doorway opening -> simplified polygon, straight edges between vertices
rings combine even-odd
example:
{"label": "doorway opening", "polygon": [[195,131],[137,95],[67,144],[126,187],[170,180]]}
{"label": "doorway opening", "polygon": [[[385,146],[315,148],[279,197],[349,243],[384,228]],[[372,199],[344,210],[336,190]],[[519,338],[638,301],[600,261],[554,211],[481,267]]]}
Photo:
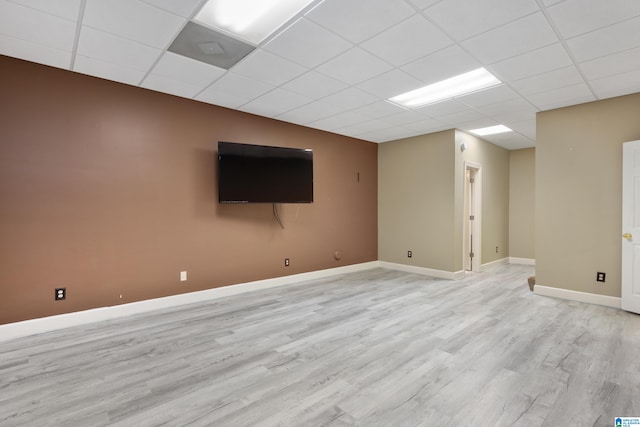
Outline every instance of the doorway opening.
{"label": "doorway opening", "polygon": [[481,177],[481,169],[480,165],[465,162],[464,210],[464,222],[463,233],[464,237],[463,248],[463,262],[464,270],[470,272],[479,272],[481,263],[481,193],[482,188]]}

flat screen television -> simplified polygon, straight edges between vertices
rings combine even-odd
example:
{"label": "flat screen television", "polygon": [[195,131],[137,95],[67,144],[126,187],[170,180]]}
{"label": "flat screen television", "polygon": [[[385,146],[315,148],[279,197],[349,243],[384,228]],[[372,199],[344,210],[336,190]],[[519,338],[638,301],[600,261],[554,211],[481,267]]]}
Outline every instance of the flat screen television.
{"label": "flat screen television", "polygon": [[309,149],[288,148],[224,142],[220,141],[218,145],[218,190],[220,203],[313,203],[313,151]]}

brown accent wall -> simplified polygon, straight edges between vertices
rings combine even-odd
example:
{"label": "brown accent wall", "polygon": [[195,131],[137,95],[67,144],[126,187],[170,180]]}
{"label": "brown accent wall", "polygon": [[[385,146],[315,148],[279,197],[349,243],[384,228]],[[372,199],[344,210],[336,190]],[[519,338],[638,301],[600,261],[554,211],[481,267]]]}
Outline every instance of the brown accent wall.
{"label": "brown accent wall", "polygon": [[[341,136],[14,59],[0,56],[0,290],[0,324],[251,281],[377,260],[377,145]],[[271,205],[220,205],[217,201],[217,140],[314,149],[314,204],[281,205],[284,230],[273,220]],[[54,302],[55,287],[67,287],[67,300]],[[188,282],[179,282],[179,271],[188,270]],[[342,251],[342,260],[334,260],[334,251]],[[283,267],[285,257],[291,258],[291,267]]]}

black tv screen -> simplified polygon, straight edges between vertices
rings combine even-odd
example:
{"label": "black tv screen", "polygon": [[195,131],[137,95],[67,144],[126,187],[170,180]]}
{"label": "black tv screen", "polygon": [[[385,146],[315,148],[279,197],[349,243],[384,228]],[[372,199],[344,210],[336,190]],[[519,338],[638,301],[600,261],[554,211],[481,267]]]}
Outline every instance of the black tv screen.
{"label": "black tv screen", "polygon": [[220,203],[313,203],[313,152],[309,149],[304,149],[264,146],[225,142],[219,141],[218,146],[218,186]]}

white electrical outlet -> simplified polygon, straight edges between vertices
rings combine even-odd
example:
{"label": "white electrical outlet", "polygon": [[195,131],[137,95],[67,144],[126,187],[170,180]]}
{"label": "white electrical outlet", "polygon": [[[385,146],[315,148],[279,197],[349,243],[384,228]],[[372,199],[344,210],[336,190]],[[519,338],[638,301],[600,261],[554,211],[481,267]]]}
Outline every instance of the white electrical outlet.
{"label": "white electrical outlet", "polygon": [[180,274],[180,281],[187,281],[187,271],[181,271]]}

